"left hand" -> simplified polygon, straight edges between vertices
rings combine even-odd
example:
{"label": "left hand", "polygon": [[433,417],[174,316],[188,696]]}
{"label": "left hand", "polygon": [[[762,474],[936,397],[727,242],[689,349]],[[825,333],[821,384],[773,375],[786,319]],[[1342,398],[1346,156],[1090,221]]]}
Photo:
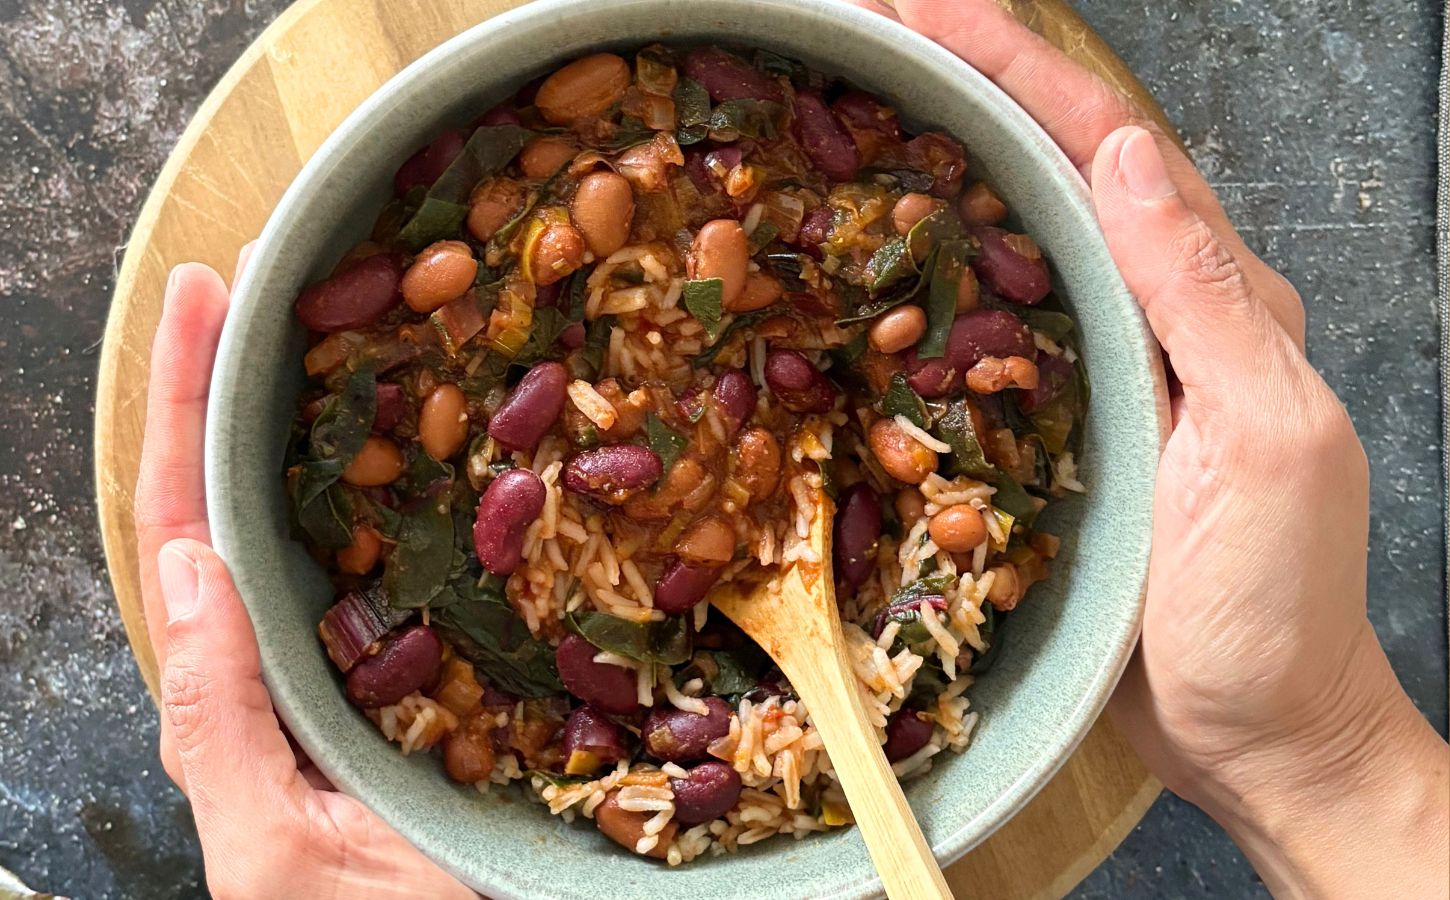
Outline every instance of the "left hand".
{"label": "left hand", "polygon": [[166,289],[164,309],[153,346],[145,435],[135,511],[147,627],[161,672],[161,757],[168,775],[189,796],[202,847],[210,893],[217,898],[302,897],[312,898],[477,897],[474,893],[434,864],[357,800],[335,791],[303,755],[295,752],[277,718],[261,676],[259,651],[249,617],[223,562],[210,547],[203,475],[203,442],[209,384],[218,341],[229,303],[228,288],[213,270],[197,263],[173,269]]}

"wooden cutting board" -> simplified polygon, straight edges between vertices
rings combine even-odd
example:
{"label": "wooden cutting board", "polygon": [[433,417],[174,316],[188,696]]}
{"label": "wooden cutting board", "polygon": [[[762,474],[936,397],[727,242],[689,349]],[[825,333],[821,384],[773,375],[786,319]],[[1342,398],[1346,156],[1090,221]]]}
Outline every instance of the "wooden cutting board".
{"label": "wooden cutting board", "polygon": [[[120,612],[143,677],[154,697],[158,675],[143,616],[132,508],[144,423],[150,348],[169,268],[184,261],[204,261],[230,280],[239,249],[260,232],[273,207],[308,157],[360,102],[397,71],[446,38],[519,4],[519,0],[298,0],[249,47],[203,103],[162,170],[137,220],[119,274],[100,361],[95,447],[98,502],[104,545]],[[1134,827],[1160,792],[1161,785],[1148,773],[1106,717],[1098,722],[1065,767],[1023,812],[946,872],[957,896],[1008,899],[1061,897],[1096,867]],[[1174,133],[1151,97],[1101,39],[1060,0],[999,0],[1023,21],[1139,103]]]}

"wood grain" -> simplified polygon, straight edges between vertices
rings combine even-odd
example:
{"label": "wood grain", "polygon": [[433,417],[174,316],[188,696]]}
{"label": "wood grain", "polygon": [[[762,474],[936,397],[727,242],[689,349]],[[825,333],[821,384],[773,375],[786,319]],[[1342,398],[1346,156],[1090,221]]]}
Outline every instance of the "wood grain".
{"label": "wood grain", "polygon": [[[117,281],[100,361],[95,448],[98,504],[103,540],[119,610],[144,680],[155,695],[158,673],[144,619],[132,508],[144,422],[150,350],[169,268],[184,261],[205,261],[230,281],[239,249],[257,234],[294,175],[338,123],[388,77],[447,37],[518,4],[513,0],[298,0],[249,47],[203,103],[162,170],[136,221]],[[1061,896],[1095,868],[1138,821],[1161,790],[1107,719],[1102,719],[1053,781],[1019,814],[980,847],[947,870],[947,880],[959,897],[1046,898]],[[1174,131],[1154,101],[1105,43],[1059,0],[999,0],[1027,24],[1137,102],[1172,135]]]}
{"label": "wood grain", "polygon": [[783,573],[754,589],[730,590],[728,585],[712,594],[712,602],[772,657],[804,703],[824,743],[855,820],[889,900],[931,900],[951,897],[939,867],[871,726],[852,667],[832,586],[830,536],[826,525],[834,518],[835,505],[818,490],[808,542],[816,560],[799,560]]}

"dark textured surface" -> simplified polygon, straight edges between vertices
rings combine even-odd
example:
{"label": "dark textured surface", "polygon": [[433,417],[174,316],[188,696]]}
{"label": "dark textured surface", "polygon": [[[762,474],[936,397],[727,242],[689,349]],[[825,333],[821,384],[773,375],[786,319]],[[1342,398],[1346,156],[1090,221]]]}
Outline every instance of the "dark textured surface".
{"label": "dark textured surface", "polygon": [[[201,873],[187,809],[154,760],[156,719],[131,660],[106,579],[92,499],[90,443],[96,357],[118,253],[149,184],[190,115],[233,58],[285,5],[284,0],[0,0],[0,185],[0,364],[0,712],[0,863],[37,887],[81,897],[166,897],[199,895]],[[1433,271],[1434,92],[1440,7],[1434,0],[1212,2],[1159,3],[1079,0],[1078,5],[1163,102],[1252,246],[1292,279],[1308,301],[1311,357],[1349,406],[1373,463],[1373,516],[1370,616],[1410,694],[1443,734],[1447,723]],[[1076,891],[1079,897],[1239,897],[1265,893],[1252,871],[1216,826],[1186,804],[1165,796],[1119,850]]]}

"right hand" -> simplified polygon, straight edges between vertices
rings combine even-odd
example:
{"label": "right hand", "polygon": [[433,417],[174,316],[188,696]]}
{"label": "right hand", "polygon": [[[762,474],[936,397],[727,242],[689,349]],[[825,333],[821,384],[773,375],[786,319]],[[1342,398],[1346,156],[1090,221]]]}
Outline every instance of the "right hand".
{"label": "right hand", "polygon": [[[954,52],[996,82],[1042,124],[1088,181],[1107,245],[1182,384],[1172,399],[1173,429],[1159,466],[1147,603],[1141,645],[1115,697],[1113,711],[1139,754],[1171,789],[1204,807],[1235,834],[1269,883],[1290,892],[1354,891],[1331,857],[1342,854],[1340,869],[1362,863],[1352,880],[1368,888],[1374,871],[1392,871],[1394,885],[1443,888],[1447,853],[1446,811],[1426,810],[1425,801],[1448,795],[1445,746],[1398,686],[1366,617],[1369,468],[1347,412],[1304,355],[1304,309],[1294,288],[1247,249],[1190,159],[1133,104],[987,0],[896,0],[894,16]],[[1410,859],[1397,865],[1376,839],[1365,849],[1359,828],[1388,814],[1384,838],[1399,839]],[[1316,820],[1306,836],[1299,818]]]}

